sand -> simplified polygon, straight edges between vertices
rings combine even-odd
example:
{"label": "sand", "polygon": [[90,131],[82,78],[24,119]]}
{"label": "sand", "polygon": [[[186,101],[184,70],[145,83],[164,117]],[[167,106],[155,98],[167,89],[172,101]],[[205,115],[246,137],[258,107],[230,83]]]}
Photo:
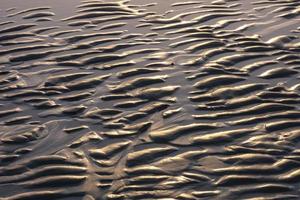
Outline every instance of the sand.
{"label": "sand", "polygon": [[281,200],[300,199],[300,152],[299,148],[300,134],[300,83],[299,79],[300,61],[300,0],[189,0],[185,1],[173,0],[110,0],[1,0],[0,5],[0,200],[7,200],[157,200]]}

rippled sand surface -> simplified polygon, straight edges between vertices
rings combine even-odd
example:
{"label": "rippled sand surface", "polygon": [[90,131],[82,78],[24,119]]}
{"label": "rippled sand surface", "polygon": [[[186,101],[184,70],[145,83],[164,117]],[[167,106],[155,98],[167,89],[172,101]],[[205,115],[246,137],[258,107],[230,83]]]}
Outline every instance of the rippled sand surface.
{"label": "rippled sand surface", "polygon": [[0,0],[0,200],[200,200],[300,200],[300,189],[300,91],[299,73],[300,67],[300,0],[126,0]]}

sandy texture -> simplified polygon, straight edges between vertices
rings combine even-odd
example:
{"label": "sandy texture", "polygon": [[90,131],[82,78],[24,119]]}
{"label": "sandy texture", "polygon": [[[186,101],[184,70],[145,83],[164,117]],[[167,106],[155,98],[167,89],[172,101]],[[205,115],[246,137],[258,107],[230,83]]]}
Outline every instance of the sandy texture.
{"label": "sandy texture", "polygon": [[300,134],[300,87],[299,80],[300,58],[300,0],[205,0],[201,1],[157,0],[127,0],[123,1],[93,0],[1,0],[0,21],[0,200],[7,200],[167,200],[281,200],[300,199],[300,152],[299,148]]}

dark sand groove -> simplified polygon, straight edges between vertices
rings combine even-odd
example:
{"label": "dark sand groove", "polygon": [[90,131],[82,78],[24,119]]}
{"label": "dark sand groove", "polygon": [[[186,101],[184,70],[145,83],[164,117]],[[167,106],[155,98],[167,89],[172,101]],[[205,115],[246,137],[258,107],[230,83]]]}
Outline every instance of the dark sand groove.
{"label": "dark sand groove", "polygon": [[197,0],[193,1],[163,0],[146,1],[142,0],[25,0],[1,0],[0,14],[0,200],[45,200],[50,199],[75,200],[191,200],[206,199],[229,200],[234,199],[257,200],[279,200],[300,199],[300,152],[299,148],[300,137],[299,84],[300,55],[300,2],[296,0]]}

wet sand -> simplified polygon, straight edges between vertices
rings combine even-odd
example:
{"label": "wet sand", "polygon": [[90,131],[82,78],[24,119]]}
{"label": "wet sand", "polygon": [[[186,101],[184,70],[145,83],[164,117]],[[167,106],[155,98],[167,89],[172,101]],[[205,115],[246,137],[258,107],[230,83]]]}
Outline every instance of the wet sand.
{"label": "wet sand", "polygon": [[300,2],[296,0],[189,0],[185,1],[173,0],[127,0],[121,1],[109,0],[1,0],[0,12],[0,200],[45,200],[49,199],[76,200],[189,200],[207,199],[212,200],[281,200],[300,199],[300,152],[299,148],[300,134],[300,83],[299,79],[300,59]]}

